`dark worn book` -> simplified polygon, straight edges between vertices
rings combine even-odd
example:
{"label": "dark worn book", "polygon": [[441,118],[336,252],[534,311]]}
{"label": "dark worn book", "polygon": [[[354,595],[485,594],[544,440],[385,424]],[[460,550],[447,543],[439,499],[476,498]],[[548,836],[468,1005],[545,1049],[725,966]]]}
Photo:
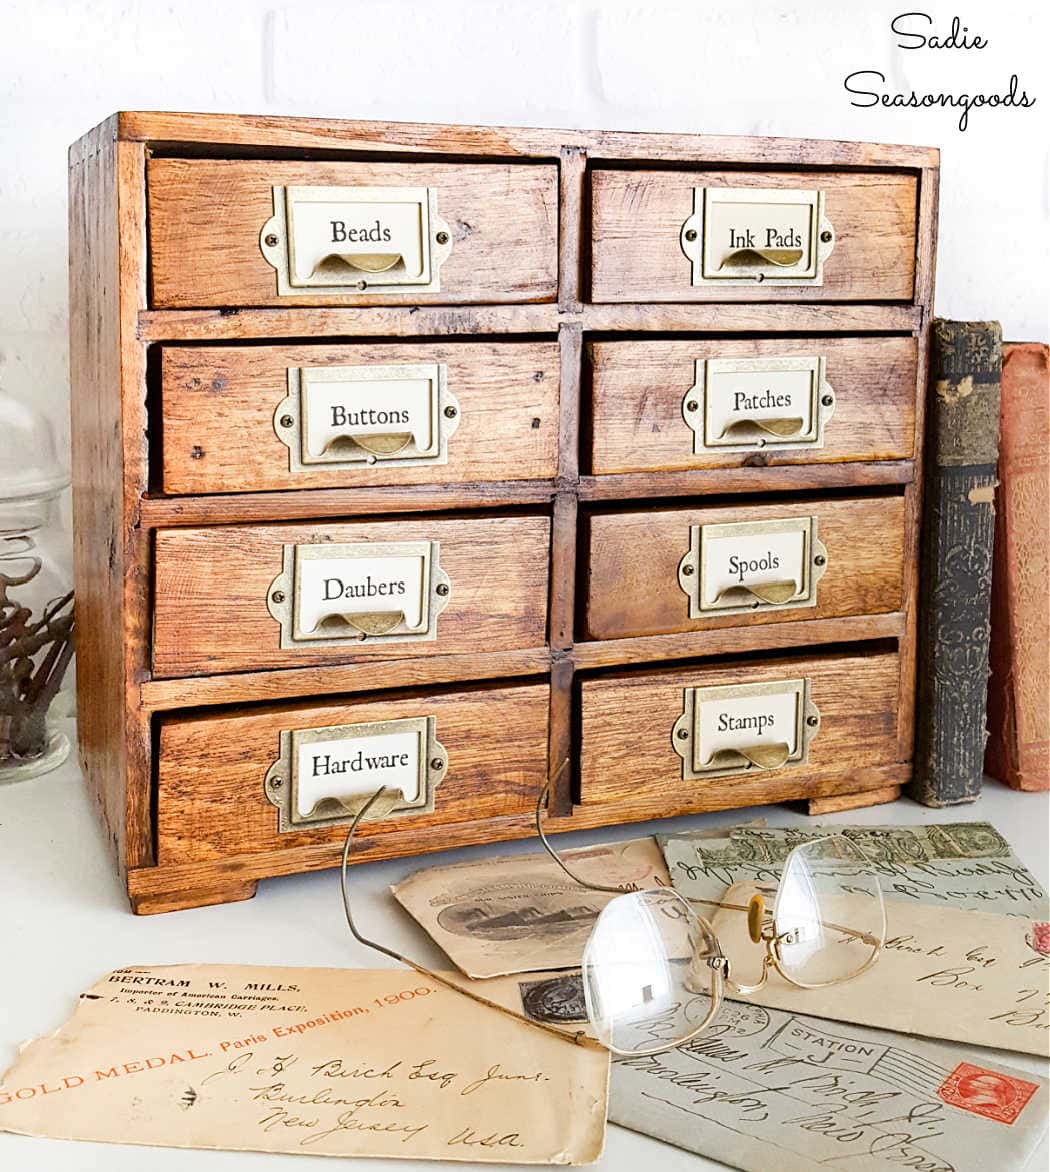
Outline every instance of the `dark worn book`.
{"label": "dark worn book", "polygon": [[981,793],[985,744],[996,474],[1002,357],[1001,330],[998,323],[935,320],[931,329],[924,478],[924,513],[921,551],[915,770],[909,793],[920,802],[936,808],[975,800]]}

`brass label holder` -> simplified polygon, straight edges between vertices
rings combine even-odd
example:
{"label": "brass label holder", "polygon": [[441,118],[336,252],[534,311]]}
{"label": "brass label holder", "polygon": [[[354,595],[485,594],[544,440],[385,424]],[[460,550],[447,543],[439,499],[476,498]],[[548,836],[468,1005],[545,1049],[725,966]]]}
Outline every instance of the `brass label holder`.
{"label": "brass label holder", "polygon": [[820,713],[812,699],[809,678],[760,683],[688,688],[683,689],[683,709],[671,732],[672,747],[682,760],[682,777],[684,781],[754,774],[807,763],[810,745],[820,728]]}
{"label": "brass label holder", "polygon": [[433,812],[436,788],[447,773],[448,755],[436,736],[436,717],[423,717],[280,731],[280,753],[265,775],[264,795],[278,810],[279,832],[347,824],[381,786],[387,790],[372,808],[377,818],[397,818]]}
{"label": "brass label holder", "polygon": [[821,190],[806,190],[717,187],[697,187],[693,189],[693,209],[680,230],[680,245],[691,266],[692,286],[729,286],[770,281],[782,286],[822,286],[823,266],[835,246],[835,232],[825,215],[825,195]]}
{"label": "brass label holder", "polygon": [[819,540],[817,517],[808,516],[760,521],[694,525],[690,527],[690,544],[678,567],[678,584],[689,599],[689,618],[696,619],[717,615],[747,614],[762,610],[784,610],[817,605],[817,584],[827,568],[828,552]]}
{"label": "brass label holder", "polygon": [[264,259],[276,270],[278,295],[389,293],[427,293],[440,291],[440,268],[451,252],[452,240],[448,224],[437,215],[437,190],[425,187],[277,186],[272,188],[274,213],[261,228],[260,246]]}
{"label": "brass label holder", "polygon": [[435,541],[399,542],[374,541],[348,544],[284,544],[282,572],[271,582],[267,596],[268,611],[279,625],[282,650],[310,646],[345,646],[348,642],[387,643],[434,641],[437,635],[437,619],[452,595],[449,579],[439,565],[440,543]]}
{"label": "brass label holder", "polygon": [[715,451],[744,453],[769,449],[780,451],[823,448],[825,427],[835,412],[835,393],[826,378],[826,359],[822,356],[715,358],[695,360],[695,383],[686,391],[682,404],[683,419],[693,433],[693,455]]}
{"label": "brass label holder", "polygon": [[447,368],[445,363],[383,364],[288,368],[288,396],[277,405],[273,418],[275,436],[289,449],[289,472],[301,473],[323,468],[363,468],[375,465],[445,465],[448,460],[448,440],[460,424],[460,404],[447,388]]}

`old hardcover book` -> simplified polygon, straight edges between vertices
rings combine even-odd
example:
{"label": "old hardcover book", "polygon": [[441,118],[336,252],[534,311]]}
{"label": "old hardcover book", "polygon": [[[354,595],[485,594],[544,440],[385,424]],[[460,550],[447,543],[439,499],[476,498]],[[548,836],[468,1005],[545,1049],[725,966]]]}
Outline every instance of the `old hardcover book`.
{"label": "old hardcover book", "polygon": [[998,323],[935,321],[931,331],[918,655],[919,663],[915,773],[909,792],[924,804],[938,807],[973,801],[980,795],[984,761],[995,495],[1001,371],[1001,330]]}
{"label": "old hardcover book", "polygon": [[1004,344],[1000,419],[999,488],[996,520],[992,599],[991,662],[988,702],[989,737],[985,758],[985,772],[1017,789],[1050,789],[1050,536],[1050,366],[1045,343]]}

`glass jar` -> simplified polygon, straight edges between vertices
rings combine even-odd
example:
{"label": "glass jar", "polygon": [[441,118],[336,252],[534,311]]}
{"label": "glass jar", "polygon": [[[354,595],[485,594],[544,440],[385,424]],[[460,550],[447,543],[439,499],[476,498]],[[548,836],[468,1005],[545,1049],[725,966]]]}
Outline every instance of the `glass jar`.
{"label": "glass jar", "polygon": [[59,502],[70,480],[57,455],[53,429],[42,416],[6,395],[0,393],[0,783],[32,777],[57,767],[68,757],[71,743],[62,726],[72,706],[67,674],[73,653],[73,594],[68,542],[59,521]]}

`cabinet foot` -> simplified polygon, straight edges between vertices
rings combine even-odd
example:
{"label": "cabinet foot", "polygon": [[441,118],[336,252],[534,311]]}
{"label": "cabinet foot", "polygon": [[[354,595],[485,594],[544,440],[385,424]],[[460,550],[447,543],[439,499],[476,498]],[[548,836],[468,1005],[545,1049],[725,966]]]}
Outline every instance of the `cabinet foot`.
{"label": "cabinet foot", "polygon": [[135,893],[130,895],[132,910],[136,915],[148,915],[241,901],[251,899],[256,894],[257,880],[230,882],[222,886],[197,888],[184,891]]}
{"label": "cabinet foot", "polygon": [[879,805],[894,801],[900,796],[901,786],[893,785],[885,787],[852,793],[807,799],[807,813],[811,816],[821,816],[842,811]]}

